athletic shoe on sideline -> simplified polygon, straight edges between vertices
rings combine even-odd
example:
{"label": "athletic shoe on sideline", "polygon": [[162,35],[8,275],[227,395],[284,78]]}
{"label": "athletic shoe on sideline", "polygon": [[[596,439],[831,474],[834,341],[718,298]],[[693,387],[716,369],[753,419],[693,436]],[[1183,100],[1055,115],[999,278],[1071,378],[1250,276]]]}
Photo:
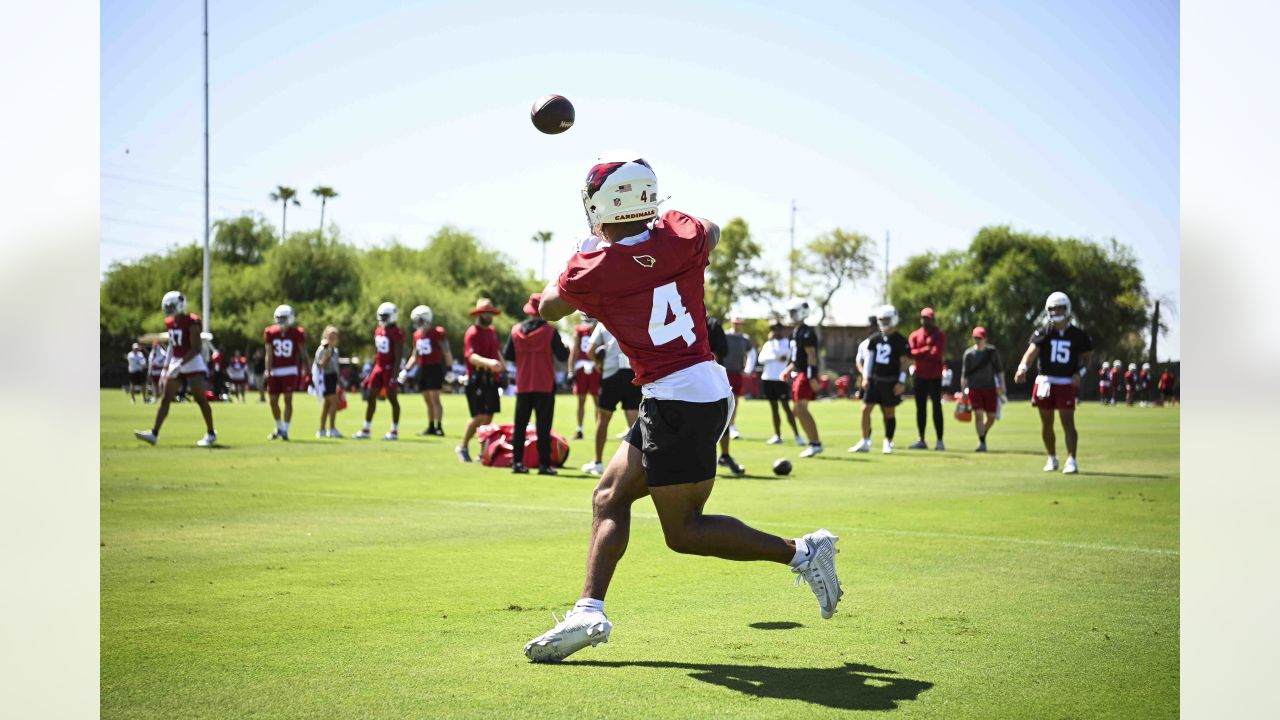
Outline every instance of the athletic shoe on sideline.
{"label": "athletic shoe on sideline", "polygon": [[766,441],[766,444],[771,445],[777,445],[782,443],[782,438],[778,435],[774,435]]}
{"label": "athletic shoe on sideline", "polygon": [[1043,471],[1050,472],[1059,470],[1059,465],[1058,460],[1056,456],[1050,456],[1047,460],[1045,466],[1043,467]]}
{"label": "athletic shoe on sideline", "polygon": [[351,437],[354,439],[371,439],[371,433],[367,430],[362,429]]}
{"label": "athletic shoe on sideline", "polygon": [[942,440],[938,440],[935,445],[934,450],[937,451],[945,451],[945,446]]}
{"label": "athletic shoe on sideline", "polygon": [[987,447],[985,441],[980,441],[974,452],[987,452]]}
{"label": "athletic shoe on sideline", "polygon": [[204,437],[199,440],[196,444],[201,447],[209,447],[214,445],[217,441],[216,433],[207,433]]}
{"label": "athletic shoe on sideline", "polygon": [[909,449],[916,450],[924,450],[928,449],[926,442],[921,438],[909,446]]}
{"label": "athletic shoe on sideline", "polygon": [[795,435],[795,444],[798,446],[803,447],[809,444],[799,435]]}
{"label": "athletic shoe on sideline", "polygon": [[805,581],[813,592],[819,604],[821,615],[824,619],[830,619],[835,612],[843,593],[835,568],[834,558],[839,552],[835,545],[839,538],[825,529],[820,529],[814,532],[804,535],[802,539],[807,543],[809,558],[791,570],[798,575],[793,586],[798,586],[801,580]]}
{"label": "athletic shoe on sideline", "polygon": [[886,439],[883,441],[882,450],[883,454],[892,454],[894,448],[893,441]]}
{"label": "athletic shoe on sideline", "polygon": [[398,440],[398,431],[392,430],[383,435],[381,440],[387,441],[391,441]]}
{"label": "athletic shoe on sideline", "polygon": [[517,462],[513,462],[512,467],[512,474],[528,474],[528,469],[523,463]]}
{"label": "athletic shoe on sideline", "polygon": [[316,437],[319,439],[324,439],[329,437],[326,430],[318,430],[316,433]]}
{"label": "athletic shoe on sideline", "polygon": [[137,439],[147,442],[151,445],[155,446],[159,438],[150,430],[135,430],[134,434]]}
{"label": "athletic shoe on sideline", "polygon": [[339,431],[335,428],[331,428],[328,432],[328,437],[333,438],[344,438],[345,436]]}
{"label": "athletic shoe on sideline", "polygon": [[272,440],[281,439],[281,431],[278,427],[269,435],[268,439]]}
{"label": "athletic shoe on sideline", "polygon": [[824,448],[820,443],[808,445],[805,450],[801,451],[799,455],[803,458],[813,457],[823,452]]}
{"label": "athletic shoe on sideline", "polygon": [[1068,456],[1065,462],[1062,473],[1067,474],[1074,474],[1078,473],[1078,468],[1076,459],[1072,456]]}
{"label": "athletic shoe on sideline", "polygon": [[735,475],[740,476],[746,474],[745,468],[740,465],[728,454],[722,454],[718,463],[722,466],[728,468]]}
{"label": "athletic shoe on sideline", "polygon": [[468,449],[462,446],[455,447],[455,453],[461,463],[471,463],[472,460]]}
{"label": "athletic shoe on sideline", "polygon": [[603,474],[604,468],[602,463],[590,462],[582,466],[582,471],[592,475],[596,475],[598,476]]}
{"label": "athletic shoe on sideline", "polygon": [[604,613],[598,611],[573,609],[561,620],[553,616],[558,622],[552,629],[528,642],[524,649],[525,657],[534,662],[558,662],[581,649],[607,642],[613,626]]}
{"label": "athletic shoe on sideline", "polygon": [[572,439],[575,440],[580,440],[584,439],[583,431],[579,428],[575,433]]}
{"label": "athletic shoe on sideline", "polygon": [[742,435],[736,427],[735,425],[730,425],[728,432],[731,439],[741,439]]}
{"label": "athletic shoe on sideline", "polygon": [[539,475],[548,476],[552,476],[559,475],[557,471],[554,467],[547,465],[540,465],[538,472]]}

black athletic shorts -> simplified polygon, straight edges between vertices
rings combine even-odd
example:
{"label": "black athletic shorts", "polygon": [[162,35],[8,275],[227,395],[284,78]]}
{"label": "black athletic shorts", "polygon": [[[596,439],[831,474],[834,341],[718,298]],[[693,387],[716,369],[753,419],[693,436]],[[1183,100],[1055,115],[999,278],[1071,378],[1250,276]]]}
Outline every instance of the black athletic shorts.
{"label": "black athletic shorts", "polygon": [[426,364],[419,366],[417,376],[419,391],[436,390],[442,389],[444,378],[444,368],[442,363],[435,363],[433,364]]}
{"label": "black athletic shorts", "polygon": [[325,373],[323,376],[323,383],[324,387],[323,396],[328,397],[336,394],[339,386],[338,377],[338,373]]}
{"label": "black athletic shorts", "polygon": [[600,409],[610,412],[615,412],[620,402],[624,410],[638,410],[642,397],[640,386],[633,385],[634,371],[630,369],[620,369],[602,381],[598,403]]}
{"label": "black athletic shorts", "polygon": [[863,399],[864,403],[886,407],[894,407],[900,404],[902,399],[900,395],[895,395],[893,390],[897,380],[879,380],[873,379]]}
{"label": "black athletic shorts", "polygon": [[138,371],[136,372],[130,372],[129,375],[130,383],[136,385],[142,385],[146,383],[147,376],[145,371]]}
{"label": "black athletic shorts", "polygon": [[763,396],[767,399],[773,401],[781,401],[785,402],[791,400],[791,393],[788,385],[785,381],[779,380],[761,380]]}
{"label": "black athletic shorts", "polygon": [[641,402],[637,421],[628,432],[627,441],[642,452],[648,487],[695,483],[714,478],[717,470],[718,442],[727,428],[731,400],[727,398],[709,403],[703,403],[645,398]]}
{"label": "black athletic shorts", "polygon": [[500,392],[496,380],[492,374],[486,371],[477,371],[469,374],[465,390],[470,416],[474,418],[478,415],[492,415],[500,412]]}

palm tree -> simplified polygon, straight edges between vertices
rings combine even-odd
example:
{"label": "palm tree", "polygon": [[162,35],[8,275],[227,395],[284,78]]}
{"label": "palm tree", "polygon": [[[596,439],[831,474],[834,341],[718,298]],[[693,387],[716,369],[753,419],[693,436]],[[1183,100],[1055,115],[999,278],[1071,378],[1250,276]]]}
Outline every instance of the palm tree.
{"label": "palm tree", "polygon": [[545,265],[546,259],[546,248],[552,238],[552,233],[549,231],[538,231],[531,238],[534,242],[542,245],[542,260],[540,276],[545,282],[546,279]]}
{"label": "palm tree", "polygon": [[297,193],[296,189],[285,186],[277,186],[276,191],[273,191],[269,196],[272,202],[282,202],[282,224],[281,241],[283,242],[287,236],[286,230],[287,224],[287,208],[290,202],[295,206],[300,206],[300,202],[296,198]]}
{"label": "palm tree", "polygon": [[338,197],[338,193],[332,188],[328,186],[320,185],[312,189],[311,193],[321,199],[320,227],[321,235],[323,234],[323,223],[326,200]]}

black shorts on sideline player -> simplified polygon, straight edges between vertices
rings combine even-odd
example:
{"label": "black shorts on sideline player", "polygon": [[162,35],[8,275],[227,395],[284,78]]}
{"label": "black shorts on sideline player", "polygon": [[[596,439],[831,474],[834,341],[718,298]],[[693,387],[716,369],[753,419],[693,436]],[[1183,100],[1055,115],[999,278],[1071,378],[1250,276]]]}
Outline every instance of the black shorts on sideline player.
{"label": "black shorts on sideline player", "polygon": [[442,389],[444,377],[444,369],[443,364],[439,363],[421,365],[418,369],[418,381],[419,391],[438,390]]}
{"label": "black shorts on sideline player", "polygon": [[879,380],[873,379],[863,400],[865,404],[878,405],[885,407],[895,407],[901,403],[901,395],[895,395],[893,390],[897,380]]}
{"label": "black shorts on sideline player", "polygon": [[649,487],[696,483],[714,478],[717,470],[718,442],[726,429],[730,411],[730,398],[708,403],[703,403],[645,398],[641,402],[637,420],[628,433],[627,441],[642,452]]}
{"label": "black shorts on sideline player", "polygon": [[130,372],[129,375],[130,383],[136,385],[145,385],[147,377],[145,371],[137,371],[135,372]]}
{"label": "black shorts on sideline player", "polygon": [[791,394],[789,386],[785,381],[779,380],[761,380],[762,395],[769,400],[787,402],[791,400]]}
{"label": "black shorts on sideline player", "polygon": [[496,380],[492,374],[486,371],[475,371],[468,376],[465,392],[470,416],[474,418],[478,415],[493,415],[500,412],[500,392]]}
{"label": "black shorts on sideline player", "polygon": [[629,369],[620,369],[602,381],[598,403],[599,409],[611,412],[615,412],[620,402],[624,410],[638,410],[642,397],[641,389],[632,382],[635,376],[633,371]]}

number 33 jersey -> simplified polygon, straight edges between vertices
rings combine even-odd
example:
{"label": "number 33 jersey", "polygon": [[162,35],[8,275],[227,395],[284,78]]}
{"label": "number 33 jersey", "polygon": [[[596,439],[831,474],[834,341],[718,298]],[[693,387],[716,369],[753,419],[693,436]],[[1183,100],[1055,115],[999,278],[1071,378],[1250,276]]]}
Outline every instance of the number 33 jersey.
{"label": "number 33 jersey", "polygon": [[597,237],[586,238],[557,281],[560,294],[565,301],[604,324],[628,358],[636,375],[634,385],[647,385],[676,372],[715,358],[709,347],[704,300],[704,272],[708,262],[710,247],[706,231],[697,219],[677,211],[668,211],[646,232],[611,244],[602,244]]}
{"label": "number 33 jersey", "polygon": [[1080,369],[1083,354],[1093,350],[1092,338],[1085,332],[1071,323],[1064,330],[1058,330],[1051,325],[1042,326],[1032,335],[1030,343],[1038,348],[1039,374],[1051,377],[1069,378]]}

